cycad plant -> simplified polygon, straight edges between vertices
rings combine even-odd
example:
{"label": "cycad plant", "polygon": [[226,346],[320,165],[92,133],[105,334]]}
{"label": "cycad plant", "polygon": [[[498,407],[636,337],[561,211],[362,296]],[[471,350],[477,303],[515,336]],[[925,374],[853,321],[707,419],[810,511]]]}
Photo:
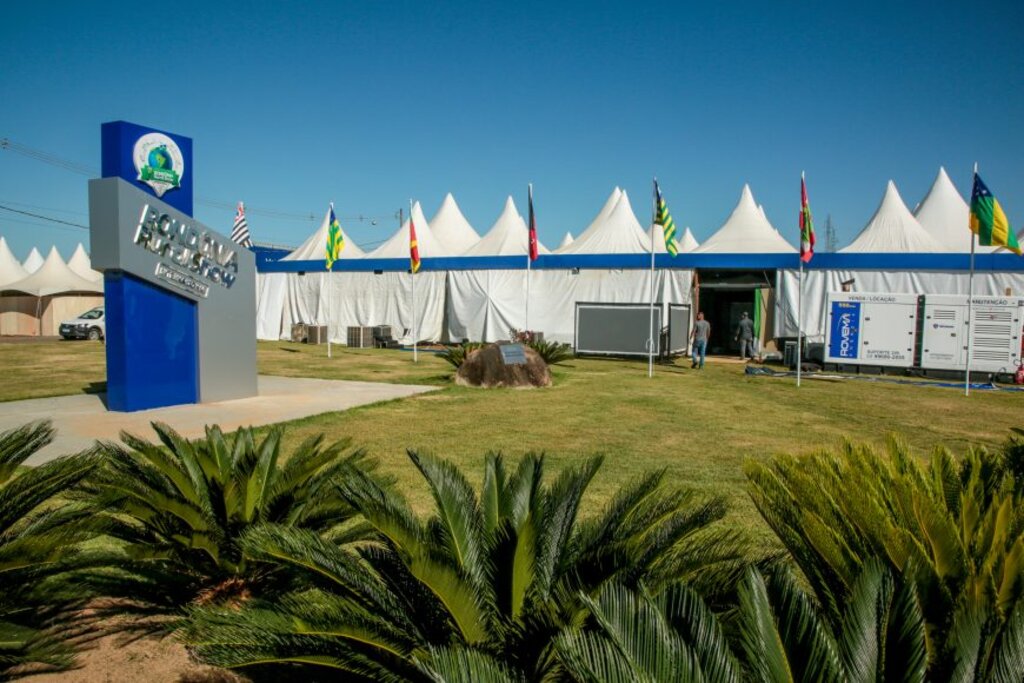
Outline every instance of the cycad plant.
{"label": "cycad plant", "polygon": [[[78,544],[89,536],[82,526],[83,510],[79,506],[56,499],[86,476],[94,465],[94,460],[86,455],[64,457],[19,473],[19,469],[29,456],[52,440],[54,431],[48,421],[28,425],[0,434],[0,679],[5,678],[13,668],[27,664],[60,667],[70,664],[73,651],[60,637],[70,625],[66,611],[74,602],[65,598],[57,579],[76,559]],[[66,618],[63,627],[55,622],[57,615]]]}
{"label": "cycad plant", "polygon": [[337,482],[358,472],[362,475],[373,466],[362,450],[350,450],[347,440],[325,446],[322,434],[305,440],[286,458],[281,449],[282,428],[272,428],[260,442],[249,428],[226,437],[218,427],[207,427],[205,438],[189,441],[164,424],[152,425],[160,441],[159,445],[122,433],[123,444],[102,444],[103,466],[84,485],[83,498],[92,510],[94,528],[112,538],[116,547],[105,561],[106,568],[82,577],[101,595],[131,600],[115,604],[118,611],[137,609],[144,614],[178,615],[187,605],[234,603],[277,590],[284,579],[276,568],[245,558],[239,542],[244,531],[262,524],[275,524],[343,541],[360,536],[360,525],[352,522],[353,510],[338,493]]}
{"label": "cycad plant", "polygon": [[499,454],[486,457],[482,487],[477,494],[455,465],[432,456],[409,452],[433,496],[434,512],[425,519],[416,515],[403,497],[364,477],[343,482],[344,495],[376,532],[373,542],[340,545],[299,530],[268,526],[246,534],[245,551],[258,560],[284,565],[318,588],[297,591],[276,603],[264,602],[239,611],[207,609],[196,612],[188,636],[200,658],[229,667],[297,661],[354,680],[445,680],[431,666],[435,658],[461,671],[489,672],[516,680],[542,680],[556,675],[560,667],[552,644],[558,633],[582,624],[588,609],[585,599],[612,582],[634,588],[643,582],[655,591],[679,579],[690,579],[712,594],[734,584],[742,574],[743,545],[737,535],[718,524],[725,512],[723,501],[664,485],[662,472],[653,473],[621,488],[601,510],[586,520],[579,517],[581,502],[600,465],[599,457],[563,470],[551,483],[544,482],[544,457],[528,454],[512,469]]}
{"label": "cycad plant", "polygon": [[876,557],[912,585],[922,605],[928,629],[929,658],[938,670],[952,671],[961,633],[954,625],[978,619],[977,633],[984,636],[1002,633],[1024,594],[1024,506],[1002,459],[983,450],[973,450],[959,464],[945,449],[938,449],[926,466],[911,453],[904,442],[892,437],[885,457],[864,446],[844,445],[840,452],[801,457],[778,457],[766,463],[747,463],[750,493],[761,514],[781,540],[835,621],[864,564]]}

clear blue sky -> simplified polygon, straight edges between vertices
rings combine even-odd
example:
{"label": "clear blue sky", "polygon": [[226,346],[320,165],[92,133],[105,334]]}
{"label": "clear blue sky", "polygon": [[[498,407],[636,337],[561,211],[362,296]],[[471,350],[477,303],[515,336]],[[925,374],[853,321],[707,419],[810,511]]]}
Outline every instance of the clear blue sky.
{"label": "clear blue sky", "polygon": [[[650,178],[657,174],[677,223],[689,226],[703,240],[726,218],[746,181],[776,227],[795,243],[799,173],[806,170],[819,236],[830,213],[843,246],[867,222],[892,177],[912,210],[942,164],[966,196],[974,161],[1018,229],[1024,219],[1024,2],[917,2],[801,3],[778,2],[626,3],[245,2],[233,4],[177,2],[7,2],[0,28],[0,137],[98,170],[100,123],[121,118],[194,137],[196,194],[220,202],[246,201],[255,239],[297,245],[316,227],[312,221],[261,215],[258,208],[320,218],[332,199],[351,237],[362,245],[382,241],[397,227],[393,214],[412,197],[421,200],[429,218],[449,190],[479,233],[488,229],[511,193],[525,214],[526,183],[534,182],[540,237],[550,245],[586,226],[615,184],[627,188],[641,222],[649,221]],[[87,222],[86,176],[0,150],[0,203],[76,222]],[[0,230],[19,257],[55,243],[65,256],[89,234],[0,211]],[[234,212],[200,203],[196,218],[226,233]],[[376,226],[349,218],[360,214],[384,219]]]}

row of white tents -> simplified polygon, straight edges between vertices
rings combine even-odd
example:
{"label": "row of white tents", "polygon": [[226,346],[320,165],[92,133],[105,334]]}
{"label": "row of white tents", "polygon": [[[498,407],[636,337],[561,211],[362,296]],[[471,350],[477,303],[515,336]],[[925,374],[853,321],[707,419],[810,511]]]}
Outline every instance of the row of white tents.
{"label": "row of white tents", "polygon": [[0,335],[55,335],[61,321],[73,317],[102,302],[103,276],[91,268],[90,260],[82,244],[78,245],[70,258],[65,262],[56,248],[52,246],[45,260],[34,247],[24,262],[20,262],[11,251],[4,237],[0,236]]}

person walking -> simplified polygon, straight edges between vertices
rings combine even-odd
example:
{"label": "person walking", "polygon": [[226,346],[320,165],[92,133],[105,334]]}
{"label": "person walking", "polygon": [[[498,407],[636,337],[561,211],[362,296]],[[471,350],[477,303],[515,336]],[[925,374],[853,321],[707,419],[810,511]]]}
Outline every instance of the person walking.
{"label": "person walking", "polygon": [[704,369],[707,344],[710,337],[711,326],[709,322],[705,320],[703,312],[698,312],[696,321],[693,329],[691,333],[692,345],[692,363],[691,368]]}
{"label": "person walking", "polygon": [[740,345],[740,354],[741,360],[753,359],[755,355],[754,344],[754,325],[747,312],[743,312],[739,321],[735,339]]}

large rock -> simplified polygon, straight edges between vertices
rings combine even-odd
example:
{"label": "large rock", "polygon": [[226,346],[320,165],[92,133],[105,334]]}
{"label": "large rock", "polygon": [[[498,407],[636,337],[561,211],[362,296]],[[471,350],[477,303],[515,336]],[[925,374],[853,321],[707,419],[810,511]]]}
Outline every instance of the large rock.
{"label": "large rock", "polygon": [[540,355],[526,345],[522,346],[526,359],[526,364],[506,365],[498,344],[492,344],[470,353],[456,373],[455,378],[456,383],[463,386],[532,388],[551,386],[551,375],[547,364]]}

